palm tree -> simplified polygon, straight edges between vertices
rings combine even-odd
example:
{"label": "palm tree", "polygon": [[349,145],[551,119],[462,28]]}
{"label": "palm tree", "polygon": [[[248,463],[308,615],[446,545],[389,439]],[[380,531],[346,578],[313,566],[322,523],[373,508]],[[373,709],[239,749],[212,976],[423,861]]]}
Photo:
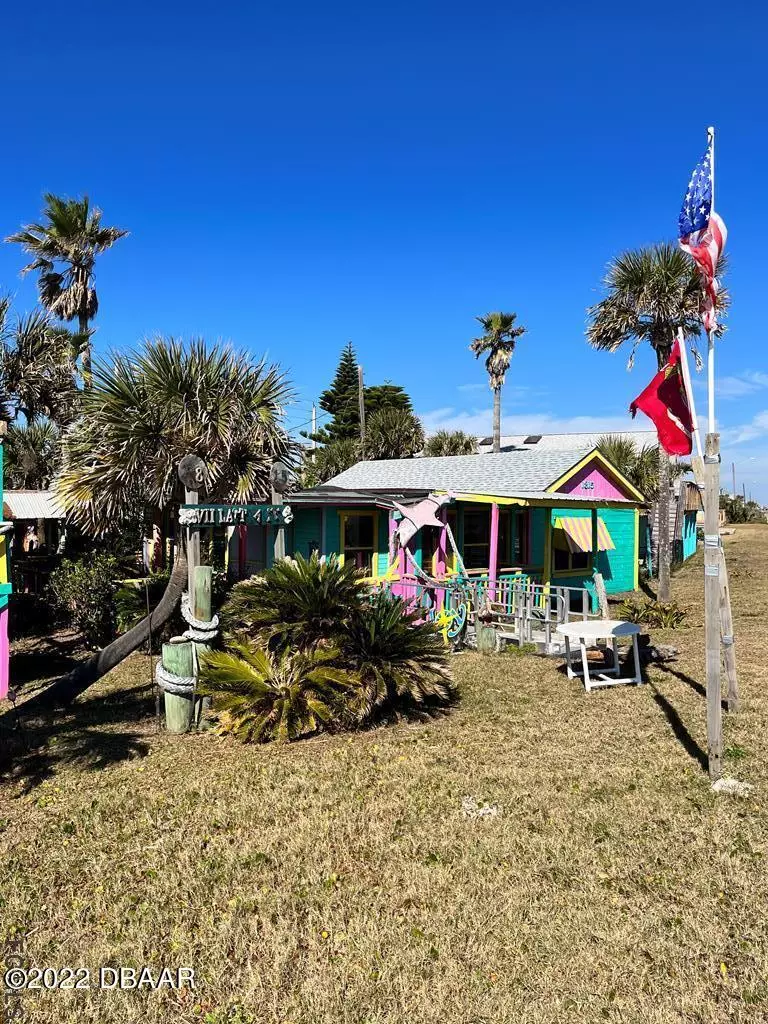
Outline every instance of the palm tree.
{"label": "palm tree", "polygon": [[497,454],[500,450],[501,422],[501,392],[510,363],[511,356],[515,349],[517,339],[527,331],[525,327],[515,325],[517,313],[493,312],[476,318],[481,325],[484,333],[472,341],[470,348],[477,358],[486,355],[485,365],[489,376],[489,383],[494,396],[493,425],[493,452]]}
{"label": "palm tree", "polygon": [[[633,363],[635,350],[641,342],[647,342],[654,349],[659,369],[668,361],[678,329],[687,340],[698,337],[702,331],[701,314],[702,288],[697,268],[689,256],[675,244],[661,243],[653,246],[626,252],[610,261],[604,283],[608,294],[588,310],[587,340],[596,348],[614,352],[625,342],[634,341],[629,363]],[[659,601],[669,602],[671,556],[668,531],[661,529],[659,533]],[[668,454],[659,446],[659,518],[661,523],[668,522],[669,512],[670,463]],[[718,294],[717,306],[720,311],[728,306],[728,293],[722,288]],[[722,260],[718,268],[718,276],[724,268]]]}
{"label": "palm tree", "polygon": [[447,430],[439,430],[426,441],[423,452],[424,456],[437,457],[478,454],[477,438],[460,430],[451,431]]}
{"label": "palm tree", "polygon": [[245,742],[288,741],[340,723],[344,718],[349,693],[359,685],[350,672],[335,666],[339,652],[332,648],[315,648],[298,651],[285,650],[278,655],[248,643],[234,643],[231,652],[211,652],[204,656],[199,691],[214,698],[214,707],[222,713],[222,731],[234,733]]}
{"label": "palm tree", "polygon": [[424,434],[421,422],[411,411],[390,407],[383,407],[369,418],[365,441],[365,453],[367,458],[373,460],[409,458],[422,450],[424,443]]}
{"label": "palm tree", "polygon": [[[55,487],[70,519],[92,536],[115,530],[137,509],[146,509],[156,524],[175,514],[182,496],[176,470],[182,457],[192,452],[201,456],[207,467],[206,500],[243,502],[263,500],[269,495],[269,470],[274,459],[293,462],[296,449],[279,422],[291,391],[280,371],[227,346],[197,340],[185,345],[176,340],[160,338],[146,342],[138,351],[115,355],[111,361],[95,361],[91,388],[83,393],[81,417],[64,436],[62,470]],[[68,701],[145,642],[149,634],[149,619],[145,619],[55,686],[53,697]],[[178,551],[167,590],[152,616],[152,628],[158,630],[175,610],[187,573],[184,551]]]}
{"label": "palm tree", "polygon": [[79,397],[75,371],[75,357],[78,341],[66,328],[56,324],[47,312],[38,310],[24,316],[18,316],[12,323],[6,308],[0,311],[0,415],[9,423],[21,416],[31,423],[41,418],[50,418],[63,426],[73,419]]}
{"label": "palm tree", "polygon": [[355,439],[347,438],[330,442],[317,449],[305,452],[304,461],[301,476],[301,486],[307,488],[312,488],[320,485],[343,472],[359,461],[361,456],[359,441]]}
{"label": "palm tree", "polygon": [[277,649],[312,646],[333,636],[359,605],[362,598],[359,572],[352,563],[340,564],[336,558],[324,559],[314,553],[308,560],[300,556],[279,561],[261,574],[236,585],[222,610],[222,618],[227,634],[240,640],[248,638]]}
{"label": "palm tree", "polygon": [[60,435],[57,426],[49,420],[20,425],[13,423],[9,426],[3,445],[3,463],[5,484],[10,488],[25,489],[45,489],[49,487],[59,465],[60,459]]}
{"label": "palm tree", "polygon": [[650,503],[658,499],[659,481],[659,466],[658,445],[649,444],[639,447],[631,437],[607,434],[599,438],[597,447],[601,454],[639,490]]}
{"label": "palm tree", "polygon": [[101,210],[91,206],[88,197],[72,199],[44,193],[43,223],[31,223],[5,240],[19,245],[34,258],[21,272],[39,272],[38,285],[41,303],[53,315],[65,321],[78,320],[80,337],[85,339],[82,350],[82,369],[86,385],[90,385],[91,365],[90,323],[99,309],[94,280],[95,258],[128,234],[124,229],[101,225]]}

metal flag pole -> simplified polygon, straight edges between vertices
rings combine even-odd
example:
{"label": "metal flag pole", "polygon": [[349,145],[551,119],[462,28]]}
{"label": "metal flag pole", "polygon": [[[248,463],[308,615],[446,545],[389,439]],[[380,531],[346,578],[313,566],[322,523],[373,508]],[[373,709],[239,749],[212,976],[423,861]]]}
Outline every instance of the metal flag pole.
{"label": "metal flag pole", "polygon": [[[710,325],[707,330],[708,340],[708,430],[706,438],[704,466],[705,488],[705,541],[704,561],[706,676],[708,761],[710,777],[714,780],[720,779],[722,771],[721,645],[720,640],[721,541],[719,534],[719,437],[715,428],[714,365],[714,333]],[[710,172],[711,194],[710,219],[715,207],[714,148],[714,127],[708,129],[708,146],[710,154]]]}

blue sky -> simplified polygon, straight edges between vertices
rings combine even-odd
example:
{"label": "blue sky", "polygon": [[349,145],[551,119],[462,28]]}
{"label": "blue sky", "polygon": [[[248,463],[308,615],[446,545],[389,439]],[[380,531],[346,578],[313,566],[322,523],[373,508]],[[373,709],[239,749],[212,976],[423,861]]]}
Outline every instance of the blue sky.
{"label": "blue sky", "polygon": [[[768,502],[768,360],[765,356],[766,208],[760,205],[768,148],[764,51],[768,13],[756,3],[686,5],[651,3],[617,12],[617,4],[295,3],[82,3],[65,11],[45,0],[4,10],[3,85],[2,235],[37,217],[43,190],[92,196],[110,222],[129,228],[132,234],[99,262],[97,351],[129,347],[150,333],[223,337],[282,363],[297,387],[297,401],[288,418],[296,427],[308,420],[311,402],[328,383],[344,342],[353,341],[370,384],[389,379],[406,386],[429,429],[450,425],[488,432],[491,404],[483,368],[468,352],[476,315],[497,308],[515,310],[528,331],[515,354],[504,397],[504,430],[612,429],[625,424],[627,405],[653,374],[652,355],[643,352],[628,375],[625,355],[594,353],[584,342],[585,307],[597,299],[606,260],[623,249],[674,236],[681,196],[712,122],[718,129],[717,206],[728,226],[733,308],[717,357],[726,479],[733,459],[748,491]],[[32,307],[34,282],[19,280],[22,253],[0,245],[0,288],[16,292],[18,309]],[[719,49],[718,76],[707,71],[710,23]]]}

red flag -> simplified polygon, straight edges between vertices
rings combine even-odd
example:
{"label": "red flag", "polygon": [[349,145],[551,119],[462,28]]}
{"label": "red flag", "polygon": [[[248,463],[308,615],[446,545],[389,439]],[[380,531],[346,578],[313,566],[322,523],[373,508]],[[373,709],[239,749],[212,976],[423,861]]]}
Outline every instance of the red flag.
{"label": "red flag", "polygon": [[629,406],[633,418],[639,408],[651,419],[656,427],[660,444],[667,453],[681,455],[690,454],[692,450],[693,423],[682,372],[680,346],[676,339],[669,360],[640,395]]}

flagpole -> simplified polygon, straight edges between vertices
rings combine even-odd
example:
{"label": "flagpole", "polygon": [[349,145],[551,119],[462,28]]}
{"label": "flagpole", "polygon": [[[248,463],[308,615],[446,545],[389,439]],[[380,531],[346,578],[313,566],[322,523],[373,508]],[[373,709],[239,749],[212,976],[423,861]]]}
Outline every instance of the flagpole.
{"label": "flagpole", "polygon": [[[722,730],[720,597],[722,581],[721,568],[723,561],[719,531],[719,436],[716,432],[714,384],[714,331],[708,328],[708,430],[706,438],[704,466],[705,487],[704,506],[705,515],[704,560],[706,678],[708,766],[712,781],[721,778],[723,741]],[[711,194],[710,217],[714,211],[714,126],[707,129],[710,154]]]}
{"label": "flagpole", "polygon": [[[708,434],[714,434],[716,429],[715,406],[715,373],[714,368],[715,362],[714,335],[712,330],[707,330],[708,342]],[[715,212],[715,128],[711,125],[707,131],[710,154],[711,198],[710,212]]]}
{"label": "flagpole", "polygon": [[[681,355],[681,363],[684,385],[686,390],[693,426],[693,435],[697,455],[699,459],[703,458],[703,451],[695,404],[694,395],[689,367],[687,349],[683,328],[678,328],[677,336]],[[701,475],[697,473],[697,482]]]}

